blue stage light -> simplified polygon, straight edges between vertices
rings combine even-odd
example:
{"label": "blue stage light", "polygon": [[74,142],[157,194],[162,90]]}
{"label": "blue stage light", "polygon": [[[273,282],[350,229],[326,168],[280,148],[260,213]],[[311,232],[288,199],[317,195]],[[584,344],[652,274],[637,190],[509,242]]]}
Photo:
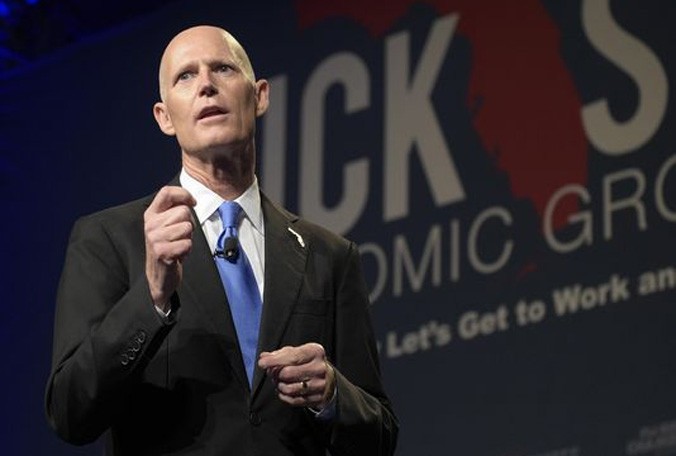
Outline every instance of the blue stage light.
{"label": "blue stage light", "polygon": [[5,2],[1,1],[0,2],[0,17],[9,17],[9,16],[11,13],[11,11],[9,7]]}

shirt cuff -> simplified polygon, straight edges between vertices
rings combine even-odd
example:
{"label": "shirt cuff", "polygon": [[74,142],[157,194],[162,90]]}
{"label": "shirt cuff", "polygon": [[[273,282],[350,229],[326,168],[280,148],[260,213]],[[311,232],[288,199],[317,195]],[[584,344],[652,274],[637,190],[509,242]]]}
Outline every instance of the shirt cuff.
{"label": "shirt cuff", "polygon": [[313,414],[316,419],[323,421],[328,421],[334,418],[336,414],[337,390],[337,386],[334,386],[334,389],[331,400],[322,408],[320,409],[312,407],[308,407],[308,410]]}
{"label": "shirt cuff", "polygon": [[173,315],[169,316],[172,312],[172,306],[169,306],[167,311],[166,312],[159,307],[155,305],[154,306],[154,307],[158,315],[165,324],[170,323],[172,320]]}

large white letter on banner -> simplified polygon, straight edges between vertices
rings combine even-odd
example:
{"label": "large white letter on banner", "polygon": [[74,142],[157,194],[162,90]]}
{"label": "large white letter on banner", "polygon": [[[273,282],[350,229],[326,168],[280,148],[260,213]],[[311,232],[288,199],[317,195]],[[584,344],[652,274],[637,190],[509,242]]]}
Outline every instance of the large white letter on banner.
{"label": "large white letter on banner", "polygon": [[638,105],[633,116],[625,121],[618,122],[611,116],[606,99],[596,100],[586,105],[582,111],[582,118],[589,140],[600,151],[610,155],[621,155],[637,149],[650,140],[662,122],[668,102],[668,81],[663,67],[655,53],[638,39],[628,33],[615,22],[610,9],[609,0],[583,0],[582,21],[585,32],[594,48],[630,76],[636,84],[638,92]]}
{"label": "large white letter on banner", "polygon": [[366,203],[369,185],[368,170],[368,159],[362,158],[351,162],[345,165],[343,176],[343,197],[334,209],[325,207],[323,201],[323,178],[325,170],[323,166],[324,110],[325,95],[331,86],[338,83],[344,87],[345,112],[350,114],[369,106],[369,75],[366,66],[359,57],[351,53],[344,52],[330,56],[319,65],[310,77],[303,95],[301,118],[299,207],[302,214],[309,219],[327,226],[341,234],[348,232],[361,215]]}
{"label": "large white letter on banner", "polygon": [[286,167],[287,96],[287,75],[281,75],[269,79],[272,102],[269,107],[263,121],[263,131],[262,135],[263,149],[261,168],[262,174],[263,187],[267,194],[284,205],[286,201],[285,183]]}
{"label": "large white letter on banner", "polygon": [[384,219],[388,221],[405,217],[409,210],[409,157],[415,145],[437,206],[464,200],[465,194],[448,146],[445,140],[430,98],[455,30],[458,15],[450,15],[437,20],[433,26],[420,58],[415,75],[409,80],[410,57],[409,32],[402,32],[389,37],[386,44],[385,142],[384,169],[385,188],[384,195]]}

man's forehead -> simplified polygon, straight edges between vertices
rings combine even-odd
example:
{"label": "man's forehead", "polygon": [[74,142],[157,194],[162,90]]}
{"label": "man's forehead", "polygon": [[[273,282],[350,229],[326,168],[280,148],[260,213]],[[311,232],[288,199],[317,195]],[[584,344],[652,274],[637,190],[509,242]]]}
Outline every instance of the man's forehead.
{"label": "man's forehead", "polygon": [[241,68],[248,80],[255,81],[255,77],[246,53],[237,40],[225,30],[217,27],[209,26],[198,26],[183,31],[176,35],[169,43],[165,49],[160,63],[159,76],[160,95],[164,100],[164,90],[171,80],[182,68],[202,62],[212,63],[223,62],[232,63]]}
{"label": "man's forehead", "polygon": [[189,35],[178,37],[170,43],[165,52],[163,60],[172,66],[185,64],[191,61],[206,59],[208,60],[219,59],[233,60],[235,57],[225,36],[217,34],[213,34],[205,35],[201,35],[193,36]]}

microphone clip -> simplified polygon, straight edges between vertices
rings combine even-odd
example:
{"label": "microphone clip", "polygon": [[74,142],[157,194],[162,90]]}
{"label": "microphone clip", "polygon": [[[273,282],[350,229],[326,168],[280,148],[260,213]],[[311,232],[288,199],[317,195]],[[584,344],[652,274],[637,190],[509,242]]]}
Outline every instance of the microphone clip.
{"label": "microphone clip", "polygon": [[227,237],[223,243],[223,249],[216,249],[213,255],[215,257],[225,258],[228,262],[234,263],[237,259],[239,255],[239,250],[238,241],[236,237]]}

